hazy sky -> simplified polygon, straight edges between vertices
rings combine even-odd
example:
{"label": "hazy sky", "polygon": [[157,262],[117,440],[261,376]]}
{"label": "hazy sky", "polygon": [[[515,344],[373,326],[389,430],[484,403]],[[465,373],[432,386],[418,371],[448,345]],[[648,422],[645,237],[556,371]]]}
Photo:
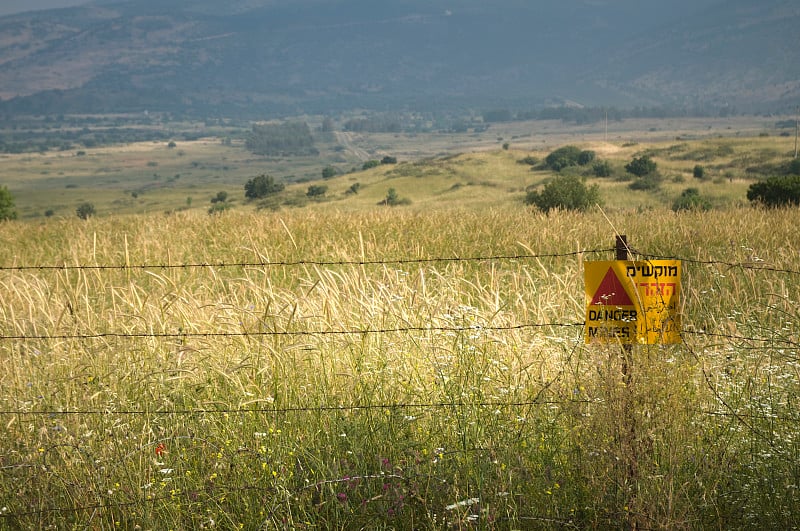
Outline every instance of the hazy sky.
{"label": "hazy sky", "polygon": [[73,6],[88,3],[88,0],[0,0],[0,16],[19,12],[36,10],[65,7]]}

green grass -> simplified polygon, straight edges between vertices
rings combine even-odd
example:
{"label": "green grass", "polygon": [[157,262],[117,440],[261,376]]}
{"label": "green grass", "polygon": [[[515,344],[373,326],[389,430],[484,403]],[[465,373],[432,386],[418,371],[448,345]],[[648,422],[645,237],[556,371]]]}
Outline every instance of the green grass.
{"label": "green grass", "polygon": [[[7,369],[0,376],[0,526],[10,528],[240,528],[408,529],[613,528],[631,524],[651,528],[790,528],[800,508],[793,490],[798,483],[796,425],[798,292],[796,212],[731,207],[713,212],[675,214],[664,209],[540,214],[504,198],[521,192],[487,184],[506,178],[539,177],[514,162],[518,154],[501,151],[453,157],[430,166],[385,167],[329,181],[332,190],[344,190],[355,177],[367,184],[358,196],[274,213],[241,208],[211,217],[200,210],[153,216],[99,216],[84,222],[72,217],[0,224],[0,266],[129,265],[126,269],[0,269],[0,360]],[[583,344],[581,323],[584,309],[582,259],[611,259],[612,250],[576,256],[570,253],[613,247],[614,227],[639,251],[696,260],[684,263],[684,346],[635,348],[629,386],[623,385],[620,347]],[[389,185],[415,202],[399,209],[374,206]],[[523,254],[532,258],[428,262],[429,258],[509,256]],[[472,197],[471,189],[483,191],[488,207]],[[770,266],[768,271],[733,266],[729,263]]]}

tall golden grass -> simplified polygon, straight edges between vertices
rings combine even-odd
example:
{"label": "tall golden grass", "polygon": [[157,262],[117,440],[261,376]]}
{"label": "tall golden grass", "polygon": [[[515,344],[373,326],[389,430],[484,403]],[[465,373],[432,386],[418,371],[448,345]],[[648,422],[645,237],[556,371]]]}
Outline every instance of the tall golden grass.
{"label": "tall golden grass", "polygon": [[[6,369],[0,376],[0,527],[180,528],[608,528],[626,524],[649,528],[739,527],[789,525],[800,510],[794,490],[798,484],[796,431],[798,253],[797,211],[742,209],[708,213],[637,212],[539,214],[520,206],[501,210],[449,209],[432,212],[395,208],[349,213],[311,209],[277,213],[178,214],[0,224],[0,359]],[[610,259],[616,232],[625,234],[636,253],[684,258],[684,345],[636,347],[629,386],[623,382],[619,347],[583,344],[583,259]]]}

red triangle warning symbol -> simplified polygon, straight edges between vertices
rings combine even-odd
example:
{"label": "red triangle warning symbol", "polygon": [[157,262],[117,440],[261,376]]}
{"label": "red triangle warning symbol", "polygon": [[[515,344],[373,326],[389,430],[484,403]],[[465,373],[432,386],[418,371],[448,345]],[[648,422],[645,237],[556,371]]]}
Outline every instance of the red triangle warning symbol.
{"label": "red triangle warning symbol", "polygon": [[591,303],[593,305],[633,306],[634,304],[624,288],[622,284],[612,268],[609,269],[596,291]]}

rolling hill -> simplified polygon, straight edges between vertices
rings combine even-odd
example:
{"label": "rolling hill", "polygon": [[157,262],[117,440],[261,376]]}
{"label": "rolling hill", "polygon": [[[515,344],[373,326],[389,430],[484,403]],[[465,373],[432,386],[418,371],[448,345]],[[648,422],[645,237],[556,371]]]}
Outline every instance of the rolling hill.
{"label": "rolling hill", "polygon": [[162,111],[202,116],[235,115],[267,117],[354,109],[393,110],[429,110],[503,107],[528,108],[556,101],[595,105],[667,105],[697,108],[734,108],[741,111],[787,111],[800,101],[800,63],[797,59],[797,35],[790,30],[800,22],[800,5],[790,0],[676,0],[669,3],[631,0],[499,1],[406,0],[380,3],[368,0],[236,0],[232,2],[128,0],[92,3],[79,7],[0,17],[0,111],[6,115]]}

